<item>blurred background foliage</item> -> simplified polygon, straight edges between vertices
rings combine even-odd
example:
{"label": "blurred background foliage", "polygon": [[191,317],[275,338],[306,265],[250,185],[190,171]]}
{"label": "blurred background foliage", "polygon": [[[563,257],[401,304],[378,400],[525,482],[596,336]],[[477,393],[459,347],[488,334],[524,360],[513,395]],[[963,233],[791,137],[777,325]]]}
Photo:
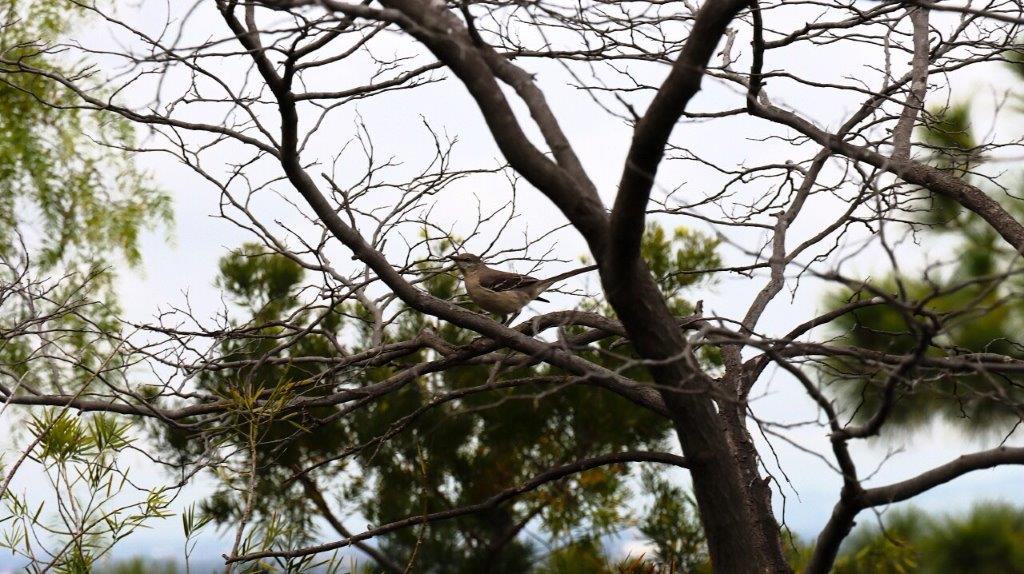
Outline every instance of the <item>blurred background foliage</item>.
{"label": "blurred background foliage", "polygon": [[[927,357],[940,358],[989,352],[1022,361],[1024,350],[1017,342],[1024,327],[1023,268],[1016,254],[980,217],[949,200],[918,189],[915,198],[893,217],[911,220],[919,227],[913,238],[920,246],[928,246],[924,273],[918,264],[832,292],[827,301],[830,307],[879,298],[887,301],[855,310],[832,323],[836,346],[848,345],[896,355],[912,352],[917,340],[915,329],[935,317],[943,326],[924,352]],[[918,368],[899,383],[896,402],[882,433],[895,433],[925,428],[934,421],[943,420],[966,433],[978,436],[1004,435],[1020,417],[1014,405],[1024,400],[1024,381],[1018,373],[947,372]],[[1021,193],[1021,173],[1010,170],[993,177],[982,170],[987,146],[977,140],[971,101],[963,101],[927,111],[918,134],[919,145],[927,152],[932,165],[954,172],[1003,202],[1005,208],[1019,218],[1024,216],[1020,201],[1008,201]],[[832,357],[820,369],[823,381],[855,420],[862,422],[876,412],[891,365]],[[1024,79],[1020,53],[1010,51],[1006,57],[1013,72]]]}
{"label": "blurred background foliage", "polygon": [[[529,364],[507,366],[497,374],[491,365],[467,365],[419,377],[365,407],[339,417],[339,407],[316,408],[252,426],[245,408],[212,432],[194,433],[155,426],[161,444],[179,461],[193,460],[211,449],[242,449],[258,458],[256,517],[262,528],[272,530],[281,545],[312,541],[331,514],[363,516],[373,526],[412,516],[480,502],[502,489],[521,484],[553,465],[626,449],[671,450],[673,443],[668,422],[607,391],[591,386],[566,384],[570,379],[553,367]],[[689,498],[660,468],[638,473],[624,464],[592,469],[522,496],[514,503],[421,528],[403,529],[378,539],[381,551],[403,567],[414,557],[416,572],[489,573],[613,571],[600,541],[630,529],[643,533],[655,549],[644,563],[691,565],[704,559],[702,534]],[[371,319],[363,308],[322,298],[295,311],[316,295],[303,289],[303,269],[287,258],[247,244],[222,260],[217,282],[238,305],[242,334],[224,341],[219,350],[220,358],[240,366],[204,372],[197,381],[200,389],[237,402],[264,391],[314,397],[335,391],[330,381],[368,387],[440,355],[429,349],[390,359],[371,369],[328,372],[325,363],[303,359],[355,353],[375,346]],[[706,282],[706,276],[691,271],[719,266],[715,240],[687,230],[669,232],[653,224],[645,235],[644,248],[653,269],[676,308],[689,313],[693,305],[683,298],[686,288]],[[406,308],[382,335],[385,343],[411,339],[428,330],[452,347],[469,343],[476,335]],[[237,470],[219,472],[220,486],[202,507],[219,525],[230,526],[241,517],[248,463],[240,461]],[[608,338],[579,352],[610,368],[622,367],[635,355],[621,339]],[[421,286],[435,296],[473,307],[460,293],[460,280],[451,272],[433,273]],[[602,301],[584,299],[581,309],[607,311]],[[644,370],[629,366],[627,375],[646,381]],[[295,479],[296,471],[319,464],[319,469]],[[435,246],[440,259],[451,250],[449,243]],[[471,391],[481,385],[495,385],[484,394]],[[653,500],[646,510],[635,508],[642,499]],[[351,445],[363,446],[357,453],[343,456]],[[563,337],[580,332],[578,328],[566,328]],[[583,566],[601,563],[604,570]]]}
{"label": "blurred background foliage", "polygon": [[[0,78],[0,261],[0,281],[12,284],[29,277],[40,281],[37,287],[45,296],[37,297],[31,310],[18,298],[4,300],[0,309],[0,330],[34,314],[54,313],[54,336],[82,368],[69,367],[70,361],[51,360],[48,369],[28,367],[37,341],[28,336],[7,340],[0,348],[0,362],[32,389],[49,389],[88,384],[89,372],[104,364],[117,367],[112,345],[102,335],[120,328],[113,267],[122,264],[136,266],[141,262],[140,237],[145,230],[170,226],[172,211],[170,196],[155,187],[134,162],[135,134],[130,122],[84,109],[73,95],[40,76],[1,73]],[[88,64],[67,62],[39,53],[42,47],[87,18],[85,9],[54,2],[23,0],[0,0],[0,51],[7,60],[17,60],[35,68],[72,75],[84,71]]]}
{"label": "blurred background foliage", "polygon": [[[70,93],[39,75],[0,75],[0,254],[9,256],[20,247],[17,242],[20,234],[34,248],[32,258],[44,268],[71,264],[107,268],[115,254],[131,265],[140,263],[139,237],[142,230],[169,223],[171,216],[171,197],[154,187],[134,163],[135,134],[130,122],[85,110]],[[0,50],[5,57],[39,69],[73,75],[77,72],[73,64],[40,54],[39,50],[85,16],[83,11],[59,3],[18,0],[0,1]]]}

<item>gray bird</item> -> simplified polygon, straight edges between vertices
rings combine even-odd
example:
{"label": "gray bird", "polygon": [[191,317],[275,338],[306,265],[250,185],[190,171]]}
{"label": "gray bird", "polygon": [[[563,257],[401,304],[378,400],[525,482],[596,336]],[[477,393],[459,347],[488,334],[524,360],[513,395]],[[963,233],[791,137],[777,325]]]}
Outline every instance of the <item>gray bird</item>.
{"label": "gray bird", "polygon": [[479,256],[467,253],[453,255],[449,257],[461,269],[467,294],[481,309],[502,316],[517,313],[526,305],[533,300],[549,302],[539,296],[556,283],[576,275],[597,269],[596,265],[584,267],[543,279],[493,269],[484,264]]}

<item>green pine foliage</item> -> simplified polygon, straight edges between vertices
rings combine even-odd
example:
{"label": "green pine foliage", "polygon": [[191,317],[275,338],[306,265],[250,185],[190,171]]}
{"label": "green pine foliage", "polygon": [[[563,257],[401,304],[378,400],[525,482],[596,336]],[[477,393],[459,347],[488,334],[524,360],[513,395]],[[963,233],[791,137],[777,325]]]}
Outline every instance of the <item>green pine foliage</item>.
{"label": "green pine foliage", "polygon": [[[162,431],[163,444],[182,459],[192,459],[211,449],[244,449],[258,464],[256,516],[264,524],[287,524],[290,540],[313,539],[318,514],[298,481],[290,480],[298,469],[322,463],[311,477],[337,477],[324,485],[325,496],[377,526],[410,516],[481,502],[500,490],[522,484],[554,464],[627,449],[669,449],[671,426],[618,396],[597,387],[567,383],[569,378],[553,367],[528,364],[506,368],[496,375],[491,365],[464,365],[405,381],[367,407],[340,416],[338,407],[318,407],[296,412],[252,412],[253,398],[315,398],[334,391],[332,381],[369,387],[393,380],[398,373],[438,357],[434,350],[421,350],[393,358],[369,369],[328,371],[323,362],[304,361],[303,357],[335,357],[373,347],[373,333],[364,309],[326,300],[295,314],[304,299],[302,269],[286,258],[247,244],[222,260],[218,282],[241,309],[247,334],[225,340],[218,353],[240,367],[206,372],[199,377],[199,388],[239,406],[214,432]],[[701,555],[703,542],[694,513],[665,515],[687,501],[684,493],[653,472],[640,481],[627,465],[611,465],[580,473],[490,510],[429,525],[399,530],[375,541],[401,564],[415,556],[416,572],[523,573],[547,563],[548,570],[582,552],[606,560],[595,548],[601,538],[636,524],[660,548],[658,559],[680,562]],[[652,225],[643,244],[652,266],[678,310],[693,308],[681,295],[704,278],[688,271],[718,266],[715,242],[689,230],[671,233]],[[248,461],[239,460],[237,472],[220,472],[221,486],[205,503],[203,511],[219,524],[229,525],[240,517]],[[384,342],[407,340],[429,328],[451,346],[469,343],[477,335],[407,309],[384,332]],[[618,339],[609,339],[580,352],[612,369],[624,365],[632,351]],[[433,274],[420,286],[435,296],[461,302],[459,280],[452,274]],[[645,517],[630,508],[637,486],[660,500]],[[280,322],[287,317],[289,325],[306,325],[308,330],[292,340],[293,330]],[[537,537],[560,550],[545,559]],[[643,369],[631,367],[628,375],[646,381]],[[592,310],[606,309],[599,301],[585,303]],[[266,356],[270,358],[255,365],[250,360]],[[347,447],[363,446],[346,456]]]}

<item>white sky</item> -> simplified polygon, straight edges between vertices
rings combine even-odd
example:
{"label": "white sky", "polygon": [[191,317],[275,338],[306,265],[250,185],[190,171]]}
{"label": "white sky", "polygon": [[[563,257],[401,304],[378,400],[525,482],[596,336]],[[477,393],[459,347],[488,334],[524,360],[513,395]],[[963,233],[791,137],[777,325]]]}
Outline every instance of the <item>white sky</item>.
{"label": "white sky", "polygon": [[[198,315],[209,315],[221,308],[221,296],[212,284],[220,256],[251,237],[224,221],[213,217],[218,208],[218,192],[187,168],[165,155],[140,156],[139,161],[174,198],[176,221],[170,244],[162,232],[143,237],[144,270],[124,272],[120,283],[121,301],[130,320],[150,321],[160,309],[184,303],[186,293]],[[457,83],[449,82],[363,101],[337,113],[304,159],[328,162],[354,132],[354,115],[357,111],[372,132],[380,155],[394,155],[414,169],[423,163],[422,145],[429,142],[422,118],[439,131],[458,136],[457,165],[494,164],[499,155],[475,107]],[[564,77],[554,66],[526,63],[535,71],[552,107],[606,201],[611,202],[629,139],[628,129],[603,114],[588,98],[566,84]],[[854,444],[854,455],[863,474],[870,471],[892,448],[905,450],[887,463],[870,484],[882,484],[905,478],[969,451],[991,446],[991,442],[966,441],[950,429],[937,424],[932,430],[907,437]],[[828,518],[842,482],[818,460],[776,440],[772,443],[793,486],[785,488],[785,522],[802,537],[813,536]],[[744,118],[678,127],[674,141],[731,165],[784,161],[790,148],[781,143],[752,141],[773,131],[763,122]],[[980,500],[1002,499],[1024,505],[1024,469],[1008,467],[974,473],[914,499],[915,505],[931,511],[959,511]],[[771,391],[754,405],[759,417],[775,420],[805,420],[814,416],[815,409],[794,380],[768,371],[756,391]],[[784,63],[772,52],[765,67],[810,70],[830,69],[836,77],[862,74],[877,55],[840,47],[825,50],[788,52]],[[466,198],[475,196],[486,205],[502,204],[507,197],[496,181],[483,179],[457,184],[440,196],[439,216],[465,232],[465,222],[475,220],[476,204]],[[823,308],[821,286],[807,280],[793,296],[780,296],[768,309],[759,325],[766,332],[779,335]],[[180,556],[182,537],[180,519],[175,516],[125,540],[117,555]],[[765,279],[728,278],[710,290],[692,294],[694,299],[705,299],[705,309],[725,316],[740,317]],[[807,97],[803,91],[769,82],[768,93],[800,104],[800,109],[826,125],[835,125],[855,104],[844,98]],[[954,94],[959,97],[973,95],[983,108],[992,98],[988,95],[1008,85],[1009,79],[994,66],[982,66],[955,77]],[[524,184],[520,189],[521,221],[533,236],[565,221],[545,198]],[[676,164],[663,169],[658,183],[687,181],[683,193],[700,194],[702,186],[713,187],[716,180],[691,166]],[[742,105],[742,97],[709,81],[688,109],[704,111]],[[813,233],[838,205],[821,202],[809,207],[796,222],[789,244]],[[821,427],[792,432],[791,437],[820,452],[828,453],[827,440]],[[559,234],[558,253],[571,260],[584,252],[583,242],[573,232]],[[220,555],[230,544],[206,537],[196,555]],[[198,18],[190,33],[203,37],[208,26],[220,30],[215,18]],[[291,216],[269,199],[262,208],[269,219]],[[96,28],[84,33],[85,42],[106,42],[104,30]],[[885,273],[874,259],[857,267],[864,273]],[[203,490],[201,485],[183,494],[179,500],[185,505]],[[749,234],[729,238],[752,247],[759,238]],[[142,17],[152,26],[163,17],[156,9]],[[797,28],[803,22],[774,21],[775,28]],[[17,482],[29,489],[34,476],[26,471]],[[573,302],[561,297],[543,311]],[[922,253],[906,253],[906,261],[920,261]],[[774,471],[771,451],[760,449]],[[671,225],[696,225],[693,221],[672,220]],[[553,273],[566,267],[560,264],[544,268]],[[123,14],[133,20],[140,16],[128,9]],[[274,189],[296,197],[285,185]],[[782,496],[774,497],[782,518]],[[356,518],[350,525],[356,530],[363,528]],[[284,223],[295,225],[294,215]],[[736,50],[747,48],[739,40]],[[153,471],[139,467],[148,477]]]}

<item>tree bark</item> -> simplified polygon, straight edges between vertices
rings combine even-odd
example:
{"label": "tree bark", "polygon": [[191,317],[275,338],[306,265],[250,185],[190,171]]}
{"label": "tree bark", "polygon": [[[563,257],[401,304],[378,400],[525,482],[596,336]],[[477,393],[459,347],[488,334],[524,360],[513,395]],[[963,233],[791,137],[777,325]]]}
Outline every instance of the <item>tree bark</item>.
{"label": "tree bark", "polygon": [[691,470],[694,492],[714,571],[723,573],[790,572],[783,553],[777,525],[771,511],[767,484],[761,479],[757,470],[757,456],[747,439],[742,447],[732,442],[712,399],[715,382],[686,361],[685,341],[656,283],[642,261],[637,260],[628,270],[602,264],[601,275],[606,295],[622,322],[639,355],[650,361],[648,368],[658,384]]}

